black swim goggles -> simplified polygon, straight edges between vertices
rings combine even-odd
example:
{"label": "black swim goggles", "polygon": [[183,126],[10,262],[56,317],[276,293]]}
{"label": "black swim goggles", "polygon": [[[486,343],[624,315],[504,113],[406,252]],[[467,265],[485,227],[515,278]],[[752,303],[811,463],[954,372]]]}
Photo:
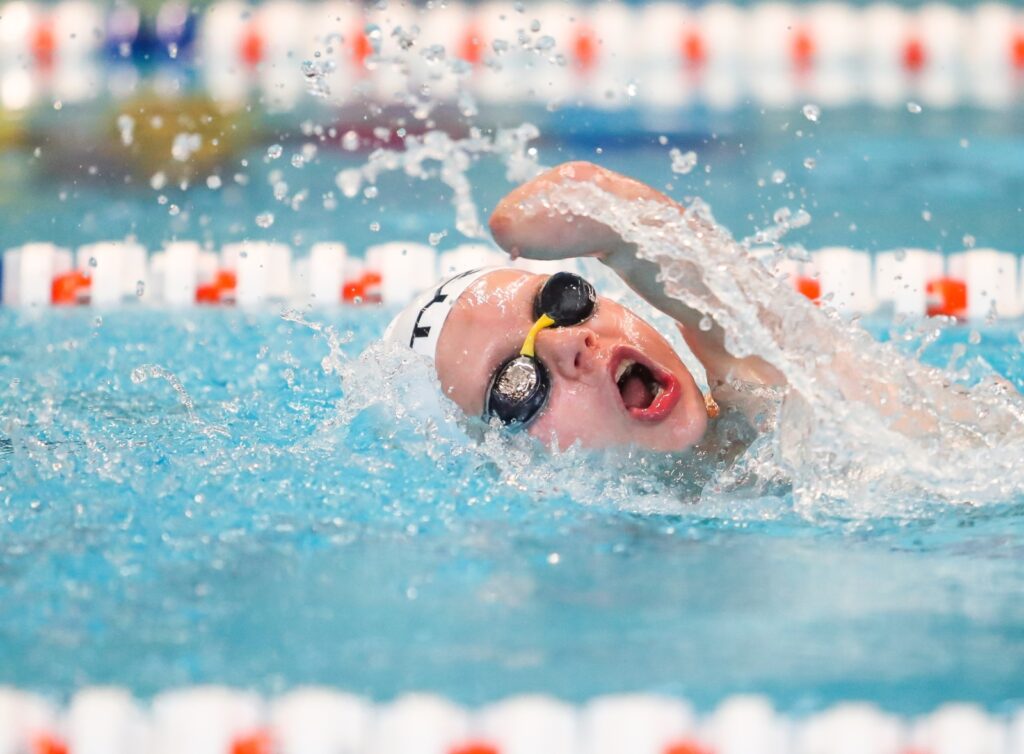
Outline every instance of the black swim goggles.
{"label": "black swim goggles", "polygon": [[560,272],[549,277],[540,290],[533,307],[534,322],[518,355],[504,362],[496,371],[487,390],[484,407],[485,419],[495,417],[505,424],[527,425],[534,420],[546,404],[551,387],[548,371],[535,354],[535,340],[540,331],[548,327],[566,327],[580,324],[593,315],[597,297],[594,287],[580,276],[566,272]]}

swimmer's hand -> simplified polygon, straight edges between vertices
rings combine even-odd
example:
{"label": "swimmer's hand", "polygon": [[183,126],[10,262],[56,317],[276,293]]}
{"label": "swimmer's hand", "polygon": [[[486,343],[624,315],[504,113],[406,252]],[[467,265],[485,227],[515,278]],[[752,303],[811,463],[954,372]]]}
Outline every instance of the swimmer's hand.
{"label": "swimmer's hand", "polygon": [[589,162],[576,161],[562,164],[544,173],[514,190],[499,202],[490,219],[490,227],[496,242],[514,258],[521,257],[540,260],[558,260],[586,256],[596,257],[608,263],[615,257],[632,259],[636,250],[607,225],[572,213],[562,214],[546,206],[545,197],[558,193],[562,185],[575,182],[592,184],[615,196],[630,200],[645,199],[661,202],[683,211],[683,207],[652,187]]}

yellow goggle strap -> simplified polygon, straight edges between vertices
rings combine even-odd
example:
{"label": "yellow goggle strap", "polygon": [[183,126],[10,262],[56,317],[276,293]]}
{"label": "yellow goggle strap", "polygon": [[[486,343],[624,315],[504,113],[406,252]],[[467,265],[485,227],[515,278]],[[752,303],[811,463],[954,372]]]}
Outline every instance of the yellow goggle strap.
{"label": "yellow goggle strap", "polygon": [[535,358],[535,344],[536,338],[540,331],[555,324],[555,320],[550,317],[546,314],[542,314],[540,318],[533,324],[525,340],[520,352],[520,355]]}

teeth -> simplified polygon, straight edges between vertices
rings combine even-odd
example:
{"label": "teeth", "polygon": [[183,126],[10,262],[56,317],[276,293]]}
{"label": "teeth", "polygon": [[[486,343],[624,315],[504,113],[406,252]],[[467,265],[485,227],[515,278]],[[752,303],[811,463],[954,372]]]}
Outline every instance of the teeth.
{"label": "teeth", "polygon": [[636,362],[628,359],[623,359],[617,367],[614,377],[616,384],[620,380],[627,370]]}

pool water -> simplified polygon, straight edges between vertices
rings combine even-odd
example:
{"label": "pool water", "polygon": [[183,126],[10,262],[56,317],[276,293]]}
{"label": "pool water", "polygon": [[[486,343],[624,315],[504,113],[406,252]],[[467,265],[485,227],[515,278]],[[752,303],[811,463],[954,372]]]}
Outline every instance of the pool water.
{"label": "pool water", "polygon": [[[839,244],[872,251],[912,246],[952,253],[971,245],[1019,252],[1024,190],[1024,142],[1019,117],[968,110],[910,112],[825,108],[815,124],[794,107],[791,111],[657,114],[641,111],[609,115],[586,110],[485,112],[476,124],[486,129],[535,122],[543,135],[536,145],[541,163],[551,165],[570,159],[590,159],[663,188],[678,199],[697,195],[709,204],[718,220],[740,239],[772,223],[772,216],[782,207],[810,212],[812,223],[787,235],[787,242],[814,248]],[[370,149],[385,143],[373,129],[387,127],[386,144],[398,146],[394,120],[366,121],[319,110],[276,118],[255,114],[223,121],[236,134],[224,163],[192,174],[184,190],[175,176],[183,166],[138,134],[134,152],[121,146],[114,123],[118,110],[68,109],[40,117],[22,147],[0,153],[0,214],[6,246],[41,240],[72,246],[94,241],[134,237],[153,250],[175,238],[205,241],[215,247],[244,239],[286,242],[300,252],[317,241],[344,241],[357,256],[367,245],[395,240],[437,243],[442,250],[460,242],[450,205],[451,191],[436,180],[411,182],[403,173],[383,175],[375,197],[345,198],[334,180],[340,171],[363,164]],[[510,187],[497,160],[486,158],[469,171],[482,217]],[[688,175],[672,174],[671,148],[697,152],[698,166]],[[350,129],[359,135],[356,152],[340,146]],[[292,165],[306,144],[316,146],[315,155]],[[449,124],[457,134],[465,125]]]}
{"label": "pool water", "polygon": [[[789,493],[708,506],[660,484],[643,455],[545,457],[513,444],[520,461],[500,463],[446,422],[446,409],[416,382],[397,379],[399,354],[367,348],[389,318],[386,310],[353,307],[300,315],[211,309],[171,313],[136,307],[113,311],[63,310],[41,313],[0,312],[0,682],[62,696],[86,684],[118,684],[144,696],[180,684],[219,682],[275,693],[302,683],[325,683],[385,700],[405,690],[427,689],[469,704],[534,690],[578,701],[606,691],[647,690],[686,696],[703,709],[736,691],[766,692],[784,711],[799,712],[849,698],[867,698],[897,712],[919,713],[951,699],[975,700],[998,712],[1024,700],[1024,499],[991,504],[892,506],[893,514],[797,510]],[[958,343],[968,346],[966,359],[988,364],[1024,387],[1018,322],[980,328],[949,328],[924,358],[944,366]],[[874,322],[875,335],[888,338],[888,323]]]}

